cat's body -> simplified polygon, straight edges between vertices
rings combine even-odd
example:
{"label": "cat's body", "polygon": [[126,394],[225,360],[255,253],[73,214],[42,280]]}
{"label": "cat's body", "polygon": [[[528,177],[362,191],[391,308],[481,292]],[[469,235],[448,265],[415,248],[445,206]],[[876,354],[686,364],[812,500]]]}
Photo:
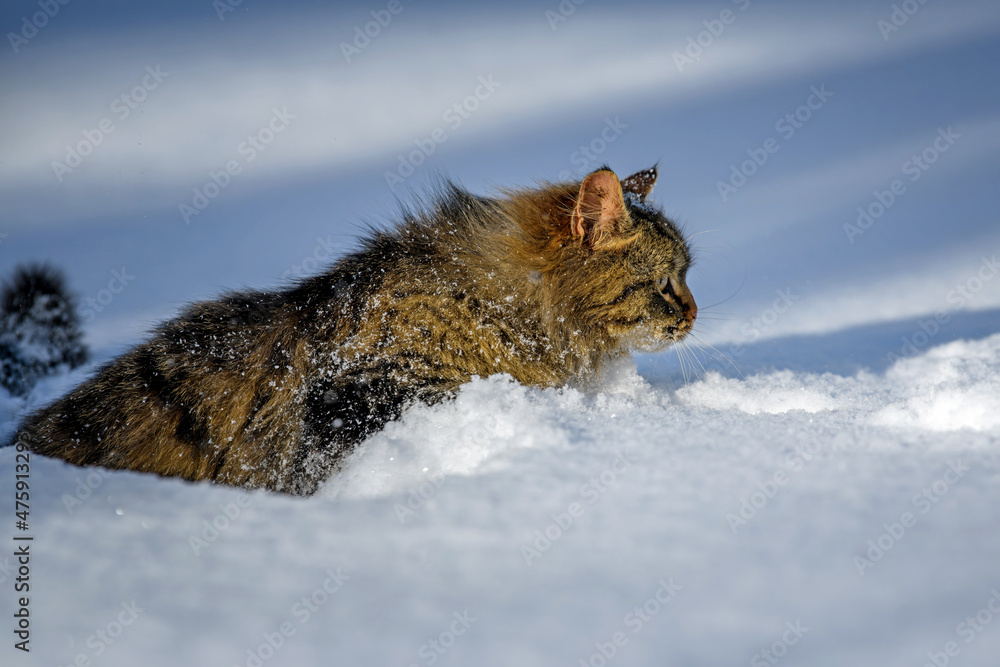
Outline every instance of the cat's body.
{"label": "cat's body", "polygon": [[16,437],[35,451],[81,465],[99,465],[302,494],[311,494],[358,442],[396,417],[410,401],[437,402],[473,377],[505,373],[527,385],[547,387],[593,378],[605,361],[634,349],[660,349],[688,333],[698,311],[683,279],[691,258],[677,227],[643,202],[656,177],[653,169],[621,181],[607,169],[596,171],[583,181],[506,193],[498,198],[476,197],[448,183],[427,211],[408,215],[396,229],[372,235],[359,251],[338,261],[329,271],[279,293],[243,292],[195,305],[159,329],[154,337],[105,367],[70,394],[28,419]]}

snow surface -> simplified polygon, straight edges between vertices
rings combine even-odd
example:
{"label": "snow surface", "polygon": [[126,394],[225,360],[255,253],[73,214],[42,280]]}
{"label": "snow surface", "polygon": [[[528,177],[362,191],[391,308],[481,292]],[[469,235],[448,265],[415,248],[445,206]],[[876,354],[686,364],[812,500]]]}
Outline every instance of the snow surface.
{"label": "snow surface", "polygon": [[[877,25],[893,13],[893,2],[584,3],[553,29],[545,14],[560,4],[413,2],[349,64],[339,45],[385,4],[244,1],[220,21],[208,0],[144,3],[68,3],[18,52],[0,51],[0,148],[0,278],[22,261],[52,261],[80,296],[92,363],[68,374],[46,377],[24,398],[0,394],[0,440],[10,435],[21,415],[61,395],[186,303],[245,285],[270,288],[314,271],[352,247],[361,222],[392,217],[395,197],[421,188],[438,169],[477,192],[582,174],[606,162],[622,175],[660,163],[654,198],[693,237],[697,261],[688,279],[700,313],[690,345],[613,367],[598,391],[534,390],[495,376],[470,382],[453,403],[413,409],[364,444],[345,471],[309,500],[129,473],[82,469],[38,457],[31,459],[32,653],[13,650],[13,515],[0,516],[0,665],[401,665],[752,665],[994,666],[1000,653],[1000,231],[996,177],[1000,170],[1000,4],[972,0],[925,4],[887,37]],[[188,225],[177,211],[281,108],[297,117]],[[81,164],[58,182],[51,166],[107,117],[116,126]],[[737,16],[694,62],[678,70],[674,56],[727,7]],[[448,135],[395,193],[384,178],[438,127]],[[717,187],[771,136],[781,147],[726,200]],[[142,82],[148,65],[170,73],[125,119],[110,105]],[[489,77],[502,85],[456,128],[441,116]],[[907,189],[860,237],[844,231],[899,178]],[[834,95],[788,138],[775,127],[823,85]],[[949,128],[961,137],[914,180],[902,169]],[[15,451],[0,448],[0,505],[12,508]],[[40,5],[20,0],[0,6],[0,25],[14,32]]]}
{"label": "snow surface", "polygon": [[[787,622],[808,630],[787,651],[787,665],[912,665],[956,640],[965,664],[988,665],[1000,649],[1000,633],[984,622],[981,633],[958,635],[955,627],[986,608],[1000,583],[998,424],[1000,333],[980,340],[951,342],[895,363],[885,372],[844,375],[783,370],[727,379],[715,371],[685,385],[674,376],[639,375],[633,362],[614,369],[598,392],[529,389],[500,376],[471,381],[452,404],[415,408],[366,442],[343,473],[310,499],[301,500],[123,472],[105,473],[33,458],[33,613],[38,620],[31,664],[69,664],[81,654],[101,665],[256,664],[249,655],[285,624],[293,631],[266,664],[429,665],[432,639],[454,644],[440,655],[440,665],[578,665],[622,632],[614,664],[745,665],[758,652],[784,640]],[[110,646],[96,631],[114,632],[125,602],[143,610]],[[0,449],[0,476],[12,478],[15,452]],[[460,637],[449,637],[455,614],[469,614]],[[315,595],[314,611],[301,600]],[[647,617],[632,611],[648,604]]]}

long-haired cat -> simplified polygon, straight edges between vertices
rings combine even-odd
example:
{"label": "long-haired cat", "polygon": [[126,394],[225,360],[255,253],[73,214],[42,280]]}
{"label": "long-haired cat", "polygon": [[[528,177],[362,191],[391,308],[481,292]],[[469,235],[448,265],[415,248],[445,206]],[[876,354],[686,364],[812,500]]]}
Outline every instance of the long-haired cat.
{"label": "long-haired cat", "polygon": [[675,225],[645,200],[656,179],[655,167],[622,179],[603,167],[578,182],[548,184],[483,198],[447,182],[423,210],[404,212],[396,228],[372,234],[357,252],[343,257],[323,273],[281,291],[231,293],[213,301],[197,303],[66,396],[28,418],[15,439],[37,452],[81,465],[99,465],[299,494],[313,493],[352,448],[415,401],[436,403],[473,377],[505,373],[527,386],[550,387],[593,379],[607,360],[634,350],[655,351],[683,338],[691,329],[698,310],[684,279],[691,260],[686,242]]}

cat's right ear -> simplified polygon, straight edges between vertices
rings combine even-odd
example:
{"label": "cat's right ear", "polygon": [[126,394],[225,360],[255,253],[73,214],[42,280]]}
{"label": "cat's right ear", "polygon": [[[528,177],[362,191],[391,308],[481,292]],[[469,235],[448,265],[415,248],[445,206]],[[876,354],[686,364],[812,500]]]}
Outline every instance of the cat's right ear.
{"label": "cat's right ear", "polygon": [[608,169],[601,169],[590,174],[582,181],[571,217],[570,226],[572,236],[593,247],[615,234],[619,229],[622,221],[627,215],[621,183],[616,175]]}
{"label": "cat's right ear", "polygon": [[636,173],[628,177],[622,181],[622,187],[624,191],[633,193],[639,197],[640,201],[644,201],[646,197],[652,190],[655,184],[658,172],[658,165],[654,165],[653,167]]}

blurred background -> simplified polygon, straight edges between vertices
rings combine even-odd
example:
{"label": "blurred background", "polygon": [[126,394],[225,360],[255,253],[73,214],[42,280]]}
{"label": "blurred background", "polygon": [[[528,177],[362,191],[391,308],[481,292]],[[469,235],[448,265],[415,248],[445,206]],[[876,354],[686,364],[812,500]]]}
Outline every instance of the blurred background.
{"label": "blurred background", "polygon": [[387,224],[397,207],[443,173],[476,192],[581,176],[605,162],[622,177],[658,162],[661,171],[654,198],[690,235],[699,261],[689,280],[702,311],[697,335],[743,364],[753,365],[753,350],[771,339],[787,353],[805,336],[824,336],[825,347],[849,347],[852,364],[878,367],[937,314],[932,343],[997,330],[1000,285],[992,259],[1000,249],[997,178],[1000,173],[1000,4],[990,0],[954,2],[764,2],[760,0],[636,3],[593,0],[486,3],[379,0],[352,3],[207,0],[169,2],[9,0],[0,11],[5,40],[0,51],[0,274],[7,276],[17,262],[42,259],[64,269],[80,298],[87,339],[100,357],[122,348],[187,302],[241,286],[272,287],[314,272],[353,247],[365,224]]}

